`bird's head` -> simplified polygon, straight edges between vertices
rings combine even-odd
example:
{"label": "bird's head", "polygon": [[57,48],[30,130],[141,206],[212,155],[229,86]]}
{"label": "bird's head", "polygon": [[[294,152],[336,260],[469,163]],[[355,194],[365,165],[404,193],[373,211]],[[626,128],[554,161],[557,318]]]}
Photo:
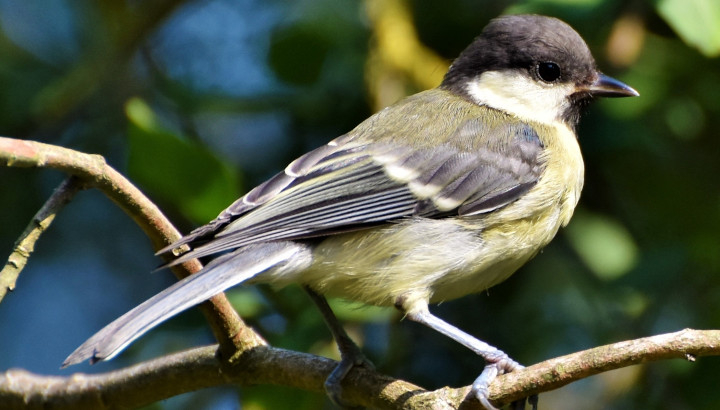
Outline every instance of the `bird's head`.
{"label": "bird's head", "polygon": [[635,90],[621,82],[603,74],[597,69],[593,56],[583,39],[567,24],[555,18],[533,15],[510,15],[493,19],[478,37],[456,59],[445,76],[441,86],[476,103],[498,109],[523,119],[547,124],[561,121],[572,127],[577,123],[582,109],[593,97],[623,97],[639,95]]}

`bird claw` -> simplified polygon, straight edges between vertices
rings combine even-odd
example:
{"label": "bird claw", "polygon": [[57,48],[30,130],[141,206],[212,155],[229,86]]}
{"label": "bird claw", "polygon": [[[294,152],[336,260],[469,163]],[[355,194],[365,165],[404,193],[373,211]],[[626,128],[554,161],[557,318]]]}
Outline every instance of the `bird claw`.
{"label": "bird claw", "polygon": [[349,357],[343,357],[340,362],[330,374],[324,382],[324,388],[331,401],[337,406],[343,409],[354,410],[364,408],[360,406],[353,406],[342,399],[342,388],[341,383],[353,367],[360,366],[370,369],[374,369],[374,365],[368,360],[358,351],[357,351]]}
{"label": "bird claw", "polygon": [[531,410],[537,410],[538,402],[538,395],[533,395],[526,398],[519,399],[512,403],[511,402],[510,408],[514,410],[524,410],[526,406],[526,402],[531,405]]}
{"label": "bird claw", "polygon": [[539,399],[537,394],[530,396],[527,399],[528,402],[531,406],[532,410],[538,410],[538,403]]}
{"label": "bird claw", "polygon": [[[489,386],[499,374],[503,374],[524,368],[525,367],[511,359],[505,353],[485,366],[482,372],[472,384],[472,393],[486,410],[498,410],[491,403],[489,399]],[[532,396],[530,400],[534,410],[537,410],[537,396]],[[516,401],[515,407],[520,409],[524,408],[525,399],[520,401],[520,406],[519,408]],[[532,397],[535,398],[533,403]]]}
{"label": "bird claw", "polygon": [[499,371],[497,363],[486,365],[481,373],[472,384],[472,393],[486,410],[497,410],[497,408],[491,404],[488,397],[489,395],[489,385],[497,376]]}

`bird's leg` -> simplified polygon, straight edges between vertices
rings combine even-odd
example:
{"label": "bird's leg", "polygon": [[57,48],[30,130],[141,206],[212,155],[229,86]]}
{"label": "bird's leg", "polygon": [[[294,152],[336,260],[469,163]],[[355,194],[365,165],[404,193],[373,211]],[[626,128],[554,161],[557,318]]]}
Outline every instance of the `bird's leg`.
{"label": "bird's leg", "polygon": [[[486,361],[486,365],[481,373],[473,383],[472,392],[484,407],[489,410],[496,409],[490,402],[488,398],[489,386],[498,374],[502,374],[525,368],[512,359],[504,352],[486,343],[481,341],[430,313],[426,305],[421,305],[416,302],[411,310],[406,308],[401,300],[395,305],[405,313],[408,319],[422,324],[454,340],[470,349]],[[530,401],[535,410],[537,404],[537,398],[531,397]],[[515,408],[524,408],[524,400],[521,400],[520,407]]]}
{"label": "bird's leg", "polygon": [[341,354],[341,360],[337,367],[330,374],[324,384],[326,392],[332,401],[337,405],[343,408],[351,407],[343,403],[341,396],[342,391],[341,382],[353,367],[361,365],[366,367],[373,368],[372,363],[367,360],[358,347],[347,334],[331,309],[325,298],[306,286],[305,290],[316,305],[320,311],[327,325],[331,332]]}

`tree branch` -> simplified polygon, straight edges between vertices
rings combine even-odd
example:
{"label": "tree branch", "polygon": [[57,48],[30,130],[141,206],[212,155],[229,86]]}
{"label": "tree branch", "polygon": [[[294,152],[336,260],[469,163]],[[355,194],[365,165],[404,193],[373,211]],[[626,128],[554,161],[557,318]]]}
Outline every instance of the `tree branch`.
{"label": "tree branch", "polygon": [[[208,346],[166,356],[121,370],[105,374],[91,375],[78,374],[68,377],[51,377],[35,375],[23,370],[9,370],[0,377],[0,402],[9,409],[43,409],[51,402],[54,409],[98,409],[139,407],[183,393],[213,386],[232,384],[243,386],[262,384],[282,385],[322,393],[324,380],[337,363],[327,358],[265,346],[260,346],[246,351],[232,364],[215,358],[216,346]],[[523,397],[548,391],[601,372],[646,362],[674,358],[693,360],[699,356],[720,355],[720,330],[687,330],[607,345],[548,360],[525,369],[501,376],[490,386],[490,397],[496,405],[506,404]],[[470,386],[427,391],[415,385],[361,368],[352,370],[345,382],[344,396],[352,402],[379,409],[479,409],[479,403],[469,396]]]}
{"label": "tree branch", "polygon": [[[102,156],[87,154],[57,146],[30,141],[0,137],[0,166],[50,168],[59,170],[75,176],[88,187],[96,188],[108,197],[136,222],[150,239],[155,249],[159,249],[179,239],[181,235],[152,201],[118,172],[107,164]],[[200,305],[226,357],[230,357],[238,351],[266,343],[258,334],[244,324],[223,294],[221,294]],[[202,266],[197,259],[172,268],[173,272],[179,279],[201,270]]]}
{"label": "tree branch", "polygon": [[[269,347],[261,337],[243,323],[224,297],[220,294],[205,305],[205,312],[220,343],[220,358],[216,357],[216,347],[205,347],[163,357],[122,370],[98,375],[77,374],[69,377],[52,377],[35,375],[23,370],[9,370],[0,377],[0,402],[4,407],[29,409],[46,407],[82,409],[137,407],[193,390],[230,383],[239,385],[268,384],[289,386],[311,391],[322,391],[324,380],[337,363],[330,359]],[[577,380],[602,372],[648,361],[676,358],[694,360],[697,356],[720,355],[720,330],[686,330],[678,332],[608,345],[549,360],[500,377],[490,387],[490,398],[497,405],[508,403],[527,396],[554,389]],[[54,215],[76,190],[86,187],[97,188],[110,198],[144,230],[157,249],[178,239],[180,235],[155,205],[99,156],[86,154],[52,145],[0,137],[0,166],[54,168],[74,176],[63,184],[36,215],[37,220],[47,220],[42,215]],[[364,368],[357,368],[350,372],[345,381],[344,400],[373,408],[388,409],[432,408],[436,409],[479,408],[478,402],[468,396],[470,387],[426,391],[412,384],[385,376]],[[198,261],[192,261],[177,267],[174,272],[181,278],[202,268]],[[18,243],[33,235],[25,233]]]}
{"label": "tree branch", "polygon": [[698,356],[720,356],[720,330],[700,330],[686,329],[681,331],[610,344],[574,353],[542,362],[526,368],[519,372],[514,372],[499,378],[491,387],[491,399],[504,403],[511,402],[520,398],[561,387],[575,381],[600,373],[646,362],[678,358],[695,361]]}

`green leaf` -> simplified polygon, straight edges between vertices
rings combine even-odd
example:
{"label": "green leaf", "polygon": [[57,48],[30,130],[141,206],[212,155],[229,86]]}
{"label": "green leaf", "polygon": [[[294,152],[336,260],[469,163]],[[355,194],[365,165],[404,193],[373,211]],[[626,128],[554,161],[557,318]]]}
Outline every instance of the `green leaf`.
{"label": "green leaf", "polygon": [[708,57],[714,57],[720,55],[720,1],[716,0],[659,0],[656,4],[657,11],[685,42],[697,48]]}
{"label": "green leaf", "polygon": [[164,201],[172,203],[189,219],[199,223],[212,219],[223,209],[239,197],[238,171],[220,159],[205,147],[185,139],[161,127],[153,111],[145,102],[138,98],[133,98],[126,103],[125,110],[130,123],[128,131],[129,145],[128,172],[131,178],[153,195]]}
{"label": "green leaf", "polygon": [[571,244],[585,264],[601,279],[609,280],[617,278],[627,273],[638,263],[638,248],[629,232],[619,222],[606,216],[591,213],[587,211],[577,210],[571,224],[566,229],[567,236]]}

